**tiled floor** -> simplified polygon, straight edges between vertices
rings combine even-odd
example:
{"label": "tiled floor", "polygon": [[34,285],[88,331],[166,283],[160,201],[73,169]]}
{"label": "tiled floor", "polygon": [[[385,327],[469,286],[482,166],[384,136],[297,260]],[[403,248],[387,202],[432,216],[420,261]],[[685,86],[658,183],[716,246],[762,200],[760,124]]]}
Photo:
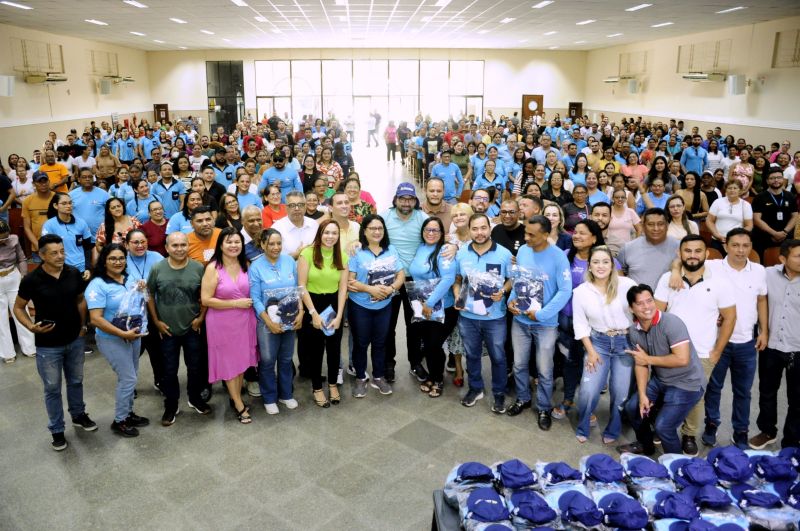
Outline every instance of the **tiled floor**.
{"label": "tiled floor", "polygon": [[[439,488],[452,465],[470,459],[487,463],[517,457],[531,464],[538,460],[564,460],[576,466],[581,454],[605,451],[595,430],[589,443],[580,446],[573,437],[574,417],[554,423],[551,432],[540,432],[530,411],[514,418],[492,415],[486,398],[469,410],[458,403],[459,390],[448,383],[443,396],[435,400],[417,391],[416,380],[408,374],[404,345],[398,345],[398,379],[392,396],[382,396],[371,389],[365,399],[350,398],[352,380],[347,376],[341,405],[321,410],[312,403],[308,380],[295,383],[300,409],[268,417],[262,408],[254,407],[254,423],[239,425],[219,384],[214,387],[213,413],[206,418],[185,407],[172,428],[160,427],[161,397],[148,383],[153,380],[147,359],[142,359],[136,412],[154,420],[136,439],[121,439],[109,431],[113,413],[115,377],[107,362],[97,353],[88,356],[85,365],[85,398],[89,412],[101,427],[93,434],[67,428],[68,450],[56,454],[50,448],[40,383],[33,359],[19,358],[16,364],[0,366],[0,529],[38,530],[57,527],[72,529],[228,529],[421,530],[430,528],[432,489]],[[361,150],[356,159],[362,178],[383,209],[403,175],[400,164],[386,165],[383,149]],[[730,388],[724,391],[723,418],[730,416]],[[607,397],[602,398],[598,412],[601,424],[607,419]],[[752,429],[757,411],[757,394],[754,390]],[[721,428],[721,440],[730,435],[729,427]],[[787,408],[782,394],[780,418]],[[488,383],[487,363],[483,373]]]}

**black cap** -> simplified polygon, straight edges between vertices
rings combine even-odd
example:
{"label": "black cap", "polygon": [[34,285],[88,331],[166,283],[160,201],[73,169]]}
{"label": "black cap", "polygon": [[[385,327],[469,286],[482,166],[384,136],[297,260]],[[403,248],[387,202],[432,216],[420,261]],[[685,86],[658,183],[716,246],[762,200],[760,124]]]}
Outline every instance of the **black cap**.
{"label": "black cap", "polygon": [[225,148],[223,147],[217,147],[215,150],[215,154],[225,154],[227,153]]}
{"label": "black cap", "polygon": [[33,182],[37,182],[41,180],[46,180],[50,181],[48,175],[44,172],[40,171],[36,171],[33,175],[32,178]]}

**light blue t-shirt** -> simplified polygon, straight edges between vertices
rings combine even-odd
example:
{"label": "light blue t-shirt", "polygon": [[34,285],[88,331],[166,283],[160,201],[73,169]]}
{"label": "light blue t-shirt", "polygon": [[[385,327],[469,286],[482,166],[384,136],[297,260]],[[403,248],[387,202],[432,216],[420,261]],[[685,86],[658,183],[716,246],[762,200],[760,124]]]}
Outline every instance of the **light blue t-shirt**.
{"label": "light blue t-shirt", "polygon": [[459,198],[463,190],[464,184],[463,177],[460,168],[456,164],[452,162],[446,165],[442,163],[436,164],[431,171],[431,177],[439,177],[444,183],[444,201],[450,201]]}
{"label": "light blue t-shirt", "polygon": [[164,213],[165,217],[169,218],[181,209],[181,197],[186,194],[186,187],[180,179],[174,179],[168,188],[160,179],[152,185],[151,194],[157,198],[164,208]]}
{"label": "light blue t-shirt", "polygon": [[[536,252],[528,244],[519,249],[516,258],[517,265],[530,270],[542,284],[541,298],[538,302],[543,307],[535,312],[537,321],[532,320],[524,314],[516,315],[514,319],[526,325],[553,327],[558,325],[558,314],[570,299],[572,292],[572,281],[569,262],[565,253],[558,247],[551,245],[541,252]],[[517,299],[517,293],[513,288],[509,300]]]}
{"label": "light blue t-shirt", "polygon": [[396,208],[390,208],[381,214],[385,223],[390,242],[397,252],[400,257],[404,271],[408,274],[408,267],[413,259],[419,245],[422,241],[421,236],[421,229],[422,225],[429,216],[421,210],[414,209],[407,220],[402,220],[397,214]]}
{"label": "light blue t-shirt", "polygon": [[239,204],[239,209],[242,213],[246,207],[251,205],[256,207],[260,209],[264,206],[259,196],[253,193],[249,192],[241,196],[237,192],[236,197]]}
{"label": "light blue t-shirt", "polygon": [[115,197],[121,199],[126,205],[128,201],[132,200],[135,194],[131,186],[126,181],[121,184],[113,184],[109,189],[108,193],[110,197]]}
{"label": "light blue t-shirt", "polygon": [[116,146],[118,151],[117,156],[120,161],[132,161],[136,158],[136,153],[135,149],[137,142],[131,136],[126,139],[121,138],[117,141]]}
{"label": "light blue t-shirt", "polygon": [[258,319],[261,314],[266,308],[266,302],[264,298],[264,291],[270,289],[293,287],[297,286],[297,270],[296,261],[288,255],[281,254],[274,265],[264,255],[252,262],[248,270],[248,274],[250,289],[250,297],[253,301],[253,307]]}
{"label": "light blue t-shirt", "polygon": [[166,234],[170,234],[174,232],[183,232],[184,234],[188,234],[194,231],[190,220],[185,217],[182,212],[178,212],[169,218],[166,230]]}
{"label": "light blue t-shirt", "polygon": [[126,271],[129,281],[143,280],[147,280],[150,271],[154,265],[165,259],[162,255],[156,252],[147,250],[143,256],[137,257],[130,253],[127,255],[126,266]]}
{"label": "light blue t-shirt", "polygon": [[286,194],[292,191],[298,191],[302,193],[303,189],[298,172],[285,166],[281,171],[274,167],[270,167],[263,175],[258,187],[259,194],[262,194],[268,185],[276,184],[280,187],[281,193],[281,202],[286,203]]}
{"label": "light blue t-shirt", "polygon": [[409,273],[414,281],[425,280],[430,280],[436,278],[441,278],[431,294],[425,302],[427,306],[433,308],[441,299],[444,308],[452,307],[454,303],[454,297],[451,289],[455,279],[457,265],[455,260],[441,257],[441,253],[436,257],[436,261],[438,269],[438,275],[432,271],[429,261],[431,254],[435,249],[435,245],[429,245],[424,243],[419,246],[417,253],[409,267]]}
{"label": "light blue t-shirt", "polygon": [[73,203],[73,212],[76,217],[81,219],[86,222],[92,235],[92,241],[100,226],[104,221],[104,214],[105,204],[110,195],[104,190],[94,186],[91,191],[87,192],[80,188],[76,188],[69,193]]}
{"label": "light blue t-shirt", "polygon": [[81,219],[73,216],[73,222],[69,223],[65,223],[59,220],[58,215],[47,220],[44,224],[41,231],[41,235],[52,234],[58,235],[62,238],[65,252],[65,264],[75,267],[82,273],[86,268],[83,241],[92,241],[92,234],[89,229],[87,223]]}
{"label": "light blue t-shirt", "polygon": [[[356,274],[355,280],[368,285],[377,285],[379,278],[389,279],[380,273],[393,270],[395,274],[403,269],[402,261],[394,245],[389,245],[389,247],[377,256],[371,251],[367,249],[361,249],[348,261],[348,270]],[[378,301],[372,302],[370,294],[363,292],[354,293],[350,292],[348,296],[352,302],[367,309],[376,310],[384,308],[391,303],[391,297]],[[388,283],[394,282],[395,276],[391,276],[391,281]],[[379,264],[386,266],[379,269]],[[379,283],[389,285],[385,281]]]}
{"label": "light blue t-shirt", "polygon": [[135,217],[140,223],[144,223],[150,220],[149,211],[149,204],[157,199],[151,195],[146,198],[141,198],[136,195],[126,204],[126,214]]}
{"label": "light blue t-shirt", "polygon": [[[497,274],[504,282],[509,278],[512,254],[504,247],[493,241],[491,246],[487,251],[480,255],[474,250],[472,243],[462,246],[456,255],[457,273],[462,279],[462,289],[466,289],[467,279],[471,273],[490,272]],[[484,299],[487,312],[484,316],[465,310],[461,310],[461,317],[478,320],[491,320],[503,318],[506,312],[505,296],[498,302]],[[502,286],[497,289],[502,290]]]}
{"label": "light blue t-shirt", "polygon": [[[104,279],[99,277],[93,279],[88,285],[85,292],[85,298],[87,302],[88,310],[103,308],[103,319],[112,322],[118,310],[126,293],[133,288],[134,282],[128,279],[124,286],[115,282],[108,282]],[[96,335],[101,337],[110,338],[116,338],[118,337],[103,331],[99,328],[96,328]]]}

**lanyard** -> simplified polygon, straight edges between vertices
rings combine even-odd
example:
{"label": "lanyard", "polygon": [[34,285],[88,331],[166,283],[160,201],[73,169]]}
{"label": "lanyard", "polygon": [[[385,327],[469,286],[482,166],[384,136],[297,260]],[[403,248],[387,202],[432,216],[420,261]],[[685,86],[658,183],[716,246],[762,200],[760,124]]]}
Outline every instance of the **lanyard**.
{"label": "lanyard", "polygon": [[147,254],[145,254],[144,257],[143,263],[143,267],[140,269],[135,260],[131,259],[130,262],[133,264],[140,276],[140,278],[145,279],[144,271],[146,271]]}
{"label": "lanyard", "polygon": [[784,192],[782,191],[780,195],[781,199],[780,204],[774,195],[770,192],[768,191],[769,194],[779,209],[782,209],[783,205],[785,201]]}

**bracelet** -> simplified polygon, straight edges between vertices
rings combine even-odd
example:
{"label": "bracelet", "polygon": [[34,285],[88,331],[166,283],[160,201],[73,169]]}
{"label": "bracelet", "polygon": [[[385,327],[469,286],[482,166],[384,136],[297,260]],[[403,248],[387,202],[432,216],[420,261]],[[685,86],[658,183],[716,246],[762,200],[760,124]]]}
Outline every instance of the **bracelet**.
{"label": "bracelet", "polygon": [[309,309],[308,312],[312,316],[317,314],[317,311],[314,309]]}

